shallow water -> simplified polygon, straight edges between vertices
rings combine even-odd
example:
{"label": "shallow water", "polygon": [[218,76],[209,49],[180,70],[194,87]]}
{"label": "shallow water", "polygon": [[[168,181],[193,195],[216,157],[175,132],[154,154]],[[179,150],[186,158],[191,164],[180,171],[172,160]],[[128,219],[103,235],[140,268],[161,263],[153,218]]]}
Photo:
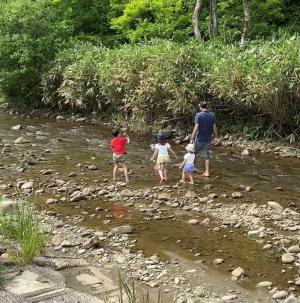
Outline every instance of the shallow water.
{"label": "shallow water", "polygon": [[[248,279],[242,284],[252,289],[257,282],[268,279],[280,286],[286,286],[288,279],[295,278],[296,270],[287,268],[287,274],[281,275],[282,268],[277,254],[263,252],[260,245],[243,235],[243,231],[229,230],[218,232],[212,232],[213,224],[207,227],[186,225],[189,214],[178,210],[162,209],[160,214],[166,218],[162,220],[151,220],[134,207],[125,207],[126,216],[120,219],[113,218],[112,214],[117,205],[100,197],[93,200],[78,202],[74,205],[67,202],[60,202],[47,208],[75,221],[81,217],[78,223],[91,227],[99,227],[109,230],[114,226],[128,223],[134,226],[134,236],[137,240],[137,247],[149,255],[158,252],[163,258],[167,258],[163,251],[174,252],[192,260],[202,260],[210,265],[214,258],[223,258],[227,261],[217,269],[226,273],[232,268],[242,266],[247,273]],[[40,171],[44,169],[52,169],[59,173],[59,178],[65,180],[75,179],[78,184],[90,185],[111,178],[112,160],[109,144],[110,140],[110,129],[88,124],[60,122],[45,118],[14,117],[0,112],[0,137],[3,143],[11,143],[13,153],[0,155],[0,175],[3,183],[11,182],[13,185],[18,178],[27,180],[32,179],[41,184],[48,181],[50,176],[41,176]],[[204,184],[211,183],[217,192],[230,194],[242,184],[254,188],[242,201],[252,203],[265,203],[270,200],[276,201],[285,206],[293,202],[298,209],[300,205],[300,169],[299,160],[295,159],[276,160],[270,155],[256,155],[244,158],[240,156],[240,151],[220,148],[214,148],[212,155],[212,177],[198,179],[193,189],[200,192]],[[144,188],[158,185],[158,178],[150,160],[152,153],[149,146],[152,142],[151,137],[132,135],[132,140],[128,148],[128,164],[132,171],[131,182],[132,188]],[[43,159],[23,173],[18,173],[15,169],[15,163],[19,163],[23,154],[32,152],[37,156],[48,148],[50,152],[42,155]],[[169,185],[175,184],[180,179],[180,171],[172,165],[169,170]],[[15,146],[12,141],[21,136],[30,140],[30,144]],[[36,202],[41,208],[46,208],[44,203],[50,194],[38,195]],[[99,170],[93,171],[85,170],[84,165],[96,164]],[[17,124],[22,124],[24,129],[16,131],[10,128]],[[181,157],[184,153],[183,147],[175,147],[176,151]],[[71,178],[67,177],[71,172],[75,172],[77,177]],[[95,214],[95,208],[100,206],[103,210]],[[203,169],[203,163],[199,160],[198,167]],[[278,186],[283,187],[282,191],[275,190]],[[76,167],[79,162],[83,167]],[[105,225],[107,219],[112,221]]]}

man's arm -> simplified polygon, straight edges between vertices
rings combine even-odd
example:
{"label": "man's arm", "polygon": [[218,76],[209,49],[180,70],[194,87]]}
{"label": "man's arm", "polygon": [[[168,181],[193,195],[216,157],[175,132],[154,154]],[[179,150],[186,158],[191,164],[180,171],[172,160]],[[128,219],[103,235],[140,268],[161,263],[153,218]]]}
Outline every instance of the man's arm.
{"label": "man's arm", "polygon": [[199,130],[199,123],[195,123],[195,125],[191,136],[190,143],[193,143],[197,134]]}
{"label": "man's arm", "polygon": [[214,123],[213,128],[214,135],[215,139],[218,139],[218,132],[217,128],[216,123]]}

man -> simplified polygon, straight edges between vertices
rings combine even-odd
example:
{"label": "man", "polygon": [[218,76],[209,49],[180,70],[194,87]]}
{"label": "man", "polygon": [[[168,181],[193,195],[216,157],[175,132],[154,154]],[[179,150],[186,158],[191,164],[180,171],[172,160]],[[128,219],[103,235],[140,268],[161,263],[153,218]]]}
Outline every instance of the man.
{"label": "man", "polygon": [[195,125],[191,137],[191,143],[195,142],[196,154],[200,153],[204,156],[205,162],[205,171],[202,176],[208,177],[210,176],[209,165],[209,151],[211,147],[212,134],[214,131],[215,140],[217,140],[218,136],[216,122],[216,118],[214,113],[209,111],[207,102],[202,101],[199,105],[201,111],[195,115]]}

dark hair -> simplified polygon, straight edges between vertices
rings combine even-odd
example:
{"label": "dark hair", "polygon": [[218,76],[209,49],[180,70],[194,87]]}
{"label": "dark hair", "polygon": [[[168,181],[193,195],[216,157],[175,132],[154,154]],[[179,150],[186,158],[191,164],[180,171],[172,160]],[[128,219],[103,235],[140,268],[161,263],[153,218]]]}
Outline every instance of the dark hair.
{"label": "dark hair", "polygon": [[112,135],[113,137],[117,137],[119,135],[120,131],[120,129],[113,129],[112,131]]}
{"label": "dark hair", "polygon": [[201,101],[199,104],[200,108],[207,109],[208,107],[208,103],[205,101]]}
{"label": "dark hair", "polygon": [[162,144],[162,145],[166,144],[166,137],[164,133],[160,132],[157,134],[157,139],[158,143]]}

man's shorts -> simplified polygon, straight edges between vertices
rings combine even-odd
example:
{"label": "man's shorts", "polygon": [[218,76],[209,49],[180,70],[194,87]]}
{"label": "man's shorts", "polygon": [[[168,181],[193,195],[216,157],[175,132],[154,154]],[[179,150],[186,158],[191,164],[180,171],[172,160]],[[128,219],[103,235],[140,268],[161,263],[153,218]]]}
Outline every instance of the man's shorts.
{"label": "man's shorts", "polygon": [[211,141],[207,141],[209,142],[196,142],[195,145],[195,151],[196,155],[200,153],[202,154],[205,160],[209,160],[209,153],[211,146]]}
{"label": "man's shorts", "polygon": [[125,154],[120,155],[118,154],[113,154],[113,161],[115,165],[117,165],[124,164],[126,159]]}

